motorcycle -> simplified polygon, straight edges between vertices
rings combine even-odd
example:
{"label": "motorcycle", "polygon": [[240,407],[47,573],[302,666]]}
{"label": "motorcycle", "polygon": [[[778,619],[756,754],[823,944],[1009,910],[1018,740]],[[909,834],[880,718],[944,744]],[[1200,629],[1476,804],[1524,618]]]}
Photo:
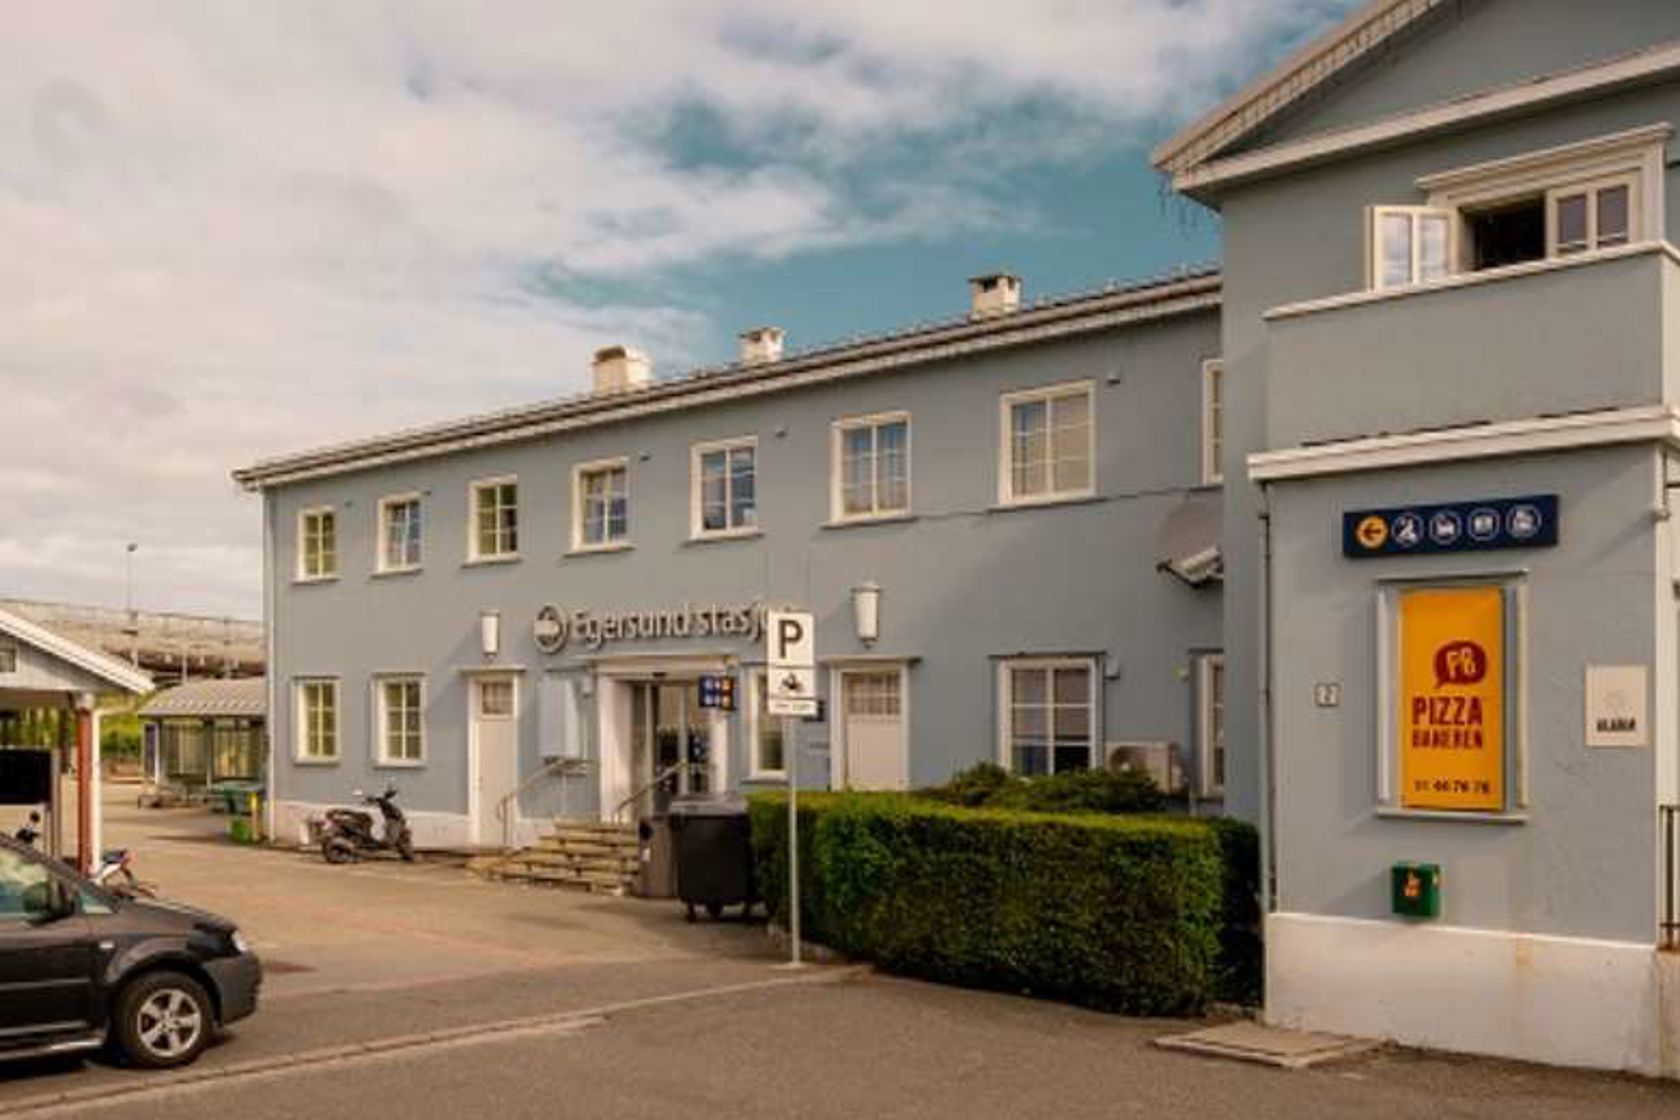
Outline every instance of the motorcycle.
{"label": "motorcycle", "polygon": [[32,811],[29,815],[27,821],[15,831],[14,838],[22,843],[33,846],[38,842],[41,836],[42,817],[38,811]]}
{"label": "motorcycle", "polygon": [[393,851],[405,862],[412,862],[415,856],[410,829],[403,811],[395,802],[398,792],[393,783],[381,794],[366,794],[358,789],[353,794],[363,804],[377,806],[382,818],[382,833],[376,835],[372,814],[361,809],[339,808],[327,809],[320,827],[320,845],[323,857],[329,864],[343,864],[360,858],[363,853]]}
{"label": "motorcycle", "polygon": [[154,885],[139,880],[133,869],[133,854],[128,848],[107,850],[101,854],[99,865],[89,877],[96,883],[122,898],[157,898],[159,893]]}

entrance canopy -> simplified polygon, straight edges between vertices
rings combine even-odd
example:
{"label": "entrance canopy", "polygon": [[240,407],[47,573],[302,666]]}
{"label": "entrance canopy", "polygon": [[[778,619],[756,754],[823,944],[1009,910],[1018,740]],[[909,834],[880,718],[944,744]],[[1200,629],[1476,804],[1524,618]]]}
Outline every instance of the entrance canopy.
{"label": "entrance canopy", "polygon": [[[101,841],[98,789],[99,774],[98,697],[113,695],[139,695],[152,691],[152,679],[145,673],[109,656],[68,639],[7,611],[0,610],[0,711],[22,711],[44,709],[74,710],[77,783],[77,862],[86,871]],[[59,832],[58,805],[51,805],[53,816],[48,834],[50,851],[56,845]]]}

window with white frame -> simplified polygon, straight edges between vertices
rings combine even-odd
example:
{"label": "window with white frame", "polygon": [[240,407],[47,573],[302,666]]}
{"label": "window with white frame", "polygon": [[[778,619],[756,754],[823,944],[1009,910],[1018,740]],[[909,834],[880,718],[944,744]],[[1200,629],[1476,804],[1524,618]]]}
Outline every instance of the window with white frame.
{"label": "window with white frame", "polygon": [[748,439],[696,446],[693,453],[693,488],[692,533],[697,537],[750,533],[755,531],[758,523],[756,500],[756,440]]}
{"label": "window with white frame", "polygon": [[515,693],[513,680],[491,676],[478,682],[478,715],[482,718],[491,718],[495,719],[510,718],[515,715]]}
{"label": "window with white frame", "polygon": [[760,670],[753,674],[750,702],[752,706],[751,737],[751,776],[762,778],[778,778],[786,775],[786,750],[783,719],[768,712],[769,685],[766,671]]}
{"label": "window with white frame", "polygon": [[1005,503],[1027,503],[1079,497],[1093,493],[1094,427],[1094,386],[1090,381],[1008,394],[1002,398],[1003,435],[1000,470],[1000,500]]}
{"label": "window with white frame", "polygon": [[0,644],[0,674],[9,674],[16,673],[18,669],[18,651],[16,645],[6,644]]}
{"label": "window with white frame", "polygon": [[1370,237],[1371,288],[1383,290],[1425,283],[1444,278],[1452,272],[1452,232],[1454,217],[1450,211],[1417,206],[1378,206],[1370,210]]}
{"label": "window with white frame", "polygon": [[1216,358],[1204,361],[1202,365],[1201,438],[1201,476],[1204,484],[1216,484],[1222,481],[1224,392],[1223,381],[1223,361]]}
{"label": "window with white frame", "polygon": [[379,547],[378,566],[380,571],[391,572],[417,569],[421,563],[421,501],[416,493],[386,497],[379,502]]}
{"label": "window with white frame", "polygon": [[517,556],[519,548],[518,505],[517,479],[510,477],[475,482],[472,486],[472,528],[470,544],[470,560],[506,559]]}
{"label": "window with white frame", "polygon": [[833,435],[833,520],[859,520],[905,513],[910,509],[910,422],[908,414],[897,414],[841,420],[835,424]]}
{"label": "window with white frame", "polygon": [[1665,123],[1425,176],[1416,185],[1427,194],[1427,206],[1372,206],[1368,218],[1368,278],[1371,289],[1380,290],[1426,283],[1450,276],[1608,249],[1663,236],[1660,203],[1666,144],[1673,129]]}
{"label": "window with white frame", "polygon": [[417,764],[424,760],[423,703],[422,680],[417,676],[380,678],[376,683],[376,701],[379,761],[386,764]]}
{"label": "window with white frame", "polygon": [[574,503],[573,548],[578,551],[621,546],[628,542],[628,477],[626,460],[617,459],[580,465],[574,472]]}
{"label": "window with white frame", "polygon": [[1098,724],[1095,664],[1088,658],[1011,660],[1000,664],[1001,761],[1004,766],[1027,777],[1087,769],[1091,766]]}
{"label": "window with white frame", "polygon": [[302,761],[336,761],[339,755],[339,683],[335,678],[300,679],[296,684],[296,756]]}
{"label": "window with white frame", "polygon": [[1200,788],[1204,797],[1223,797],[1226,780],[1226,747],[1225,662],[1222,654],[1208,654],[1198,658],[1198,713],[1197,728]]}
{"label": "window with white frame", "polygon": [[299,514],[298,531],[298,578],[302,580],[329,579],[337,575],[336,516],[334,509],[322,507],[303,511]]}

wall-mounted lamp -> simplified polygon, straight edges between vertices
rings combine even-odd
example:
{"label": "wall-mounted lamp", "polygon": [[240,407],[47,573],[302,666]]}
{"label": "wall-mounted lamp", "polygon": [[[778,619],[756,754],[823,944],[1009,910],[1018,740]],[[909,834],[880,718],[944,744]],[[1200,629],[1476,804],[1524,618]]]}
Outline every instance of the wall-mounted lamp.
{"label": "wall-mounted lamp", "polygon": [[852,595],[855,625],[858,638],[866,646],[871,645],[877,640],[879,633],[879,606],[881,591],[880,586],[872,580],[867,580],[852,589]]}
{"label": "wall-mounted lamp", "polygon": [[480,629],[481,649],[484,657],[488,660],[494,660],[500,653],[500,612],[492,611],[482,611],[480,617]]}

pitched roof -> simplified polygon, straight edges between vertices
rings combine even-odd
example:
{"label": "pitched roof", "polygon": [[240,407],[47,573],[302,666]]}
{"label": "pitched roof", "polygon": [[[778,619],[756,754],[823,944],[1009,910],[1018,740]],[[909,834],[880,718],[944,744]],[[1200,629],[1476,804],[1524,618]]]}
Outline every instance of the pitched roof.
{"label": "pitched roof", "polygon": [[123,691],[140,695],[152,691],[154,684],[149,675],[100,651],[89,648],[8,611],[0,610],[0,632],[68,664],[76,667]]}
{"label": "pitched roof", "polygon": [[262,718],[266,715],[267,701],[266,677],[193,681],[159,692],[139,710],[140,717],[229,717]]}
{"label": "pitched roof", "polygon": [[1110,285],[1097,291],[1038,301],[1012,312],[981,318],[966,316],[791,354],[775,362],[736,362],[700,369],[621,392],[584,394],[265,460],[232,473],[235,481],[251,490],[476,447],[508,443],[654,413],[699,406],[729,398],[790,389],[810,383],[872,373],[901,366],[1215,308],[1220,302],[1221,277],[1216,265],[1180,269],[1166,277],[1128,285]]}
{"label": "pitched roof", "polygon": [[1159,145],[1151,154],[1151,162],[1157,169],[1176,175],[1207,160],[1250,135],[1325,86],[1333,78],[1446,4],[1448,0],[1371,0],[1339,24],[1290,55],[1285,60]]}

